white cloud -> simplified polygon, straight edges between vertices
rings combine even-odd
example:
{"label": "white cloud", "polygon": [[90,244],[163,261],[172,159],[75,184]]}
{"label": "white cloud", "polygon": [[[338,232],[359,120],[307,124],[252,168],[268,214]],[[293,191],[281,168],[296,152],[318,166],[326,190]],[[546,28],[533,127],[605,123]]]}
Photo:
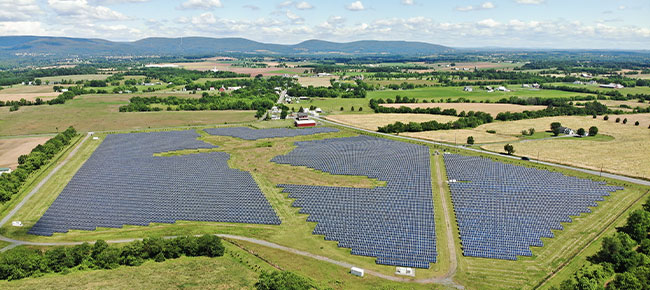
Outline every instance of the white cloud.
{"label": "white cloud", "polygon": [[498,26],[502,24],[498,22],[493,19],[489,18],[489,19],[482,20],[476,23],[480,26],[482,26],[492,28],[493,28]]}
{"label": "white cloud", "polygon": [[401,0],[401,4],[405,5],[410,6],[415,4],[414,0]]}
{"label": "white cloud", "polygon": [[43,13],[39,6],[35,0],[18,0],[14,1],[10,0],[0,0],[0,21],[19,21],[28,20],[35,16]]}
{"label": "white cloud", "polygon": [[535,5],[542,4],[546,1],[544,0],[516,0],[516,3],[521,4],[530,4]]}
{"label": "white cloud", "polygon": [[315,7],[309,3],[305,1],[300,2],[295,4],[296,9],[303,10],[313,9]]}
{"label": "white cloud", "polygon": [[211,9],[223,7],[223,6],[220,0],[186,0],[188,1],[182,3],[180,7],[180,8],[185,9]]}
{"label": "white cloud", "polygon": [[0,35],[56,35],[57,33],[53,31],[49,31],[44,27],[43,23],[36,21],[4,21],[0,23]]}
{"label": "white cloud", "polygon": [[346,9],[352,11],[362,11],[366,9],[361,1],[356,1],[351,3],[346,6]]}
{"label": "white cloud", "polygon": [[285,1],[278,4],[279,9],[280,8],[284,8],[285,7],[292,6],[294,3],[294,1]]}
{"label": "white cloud", "polygon": [[130,18],[123,14],[103,6],[93,6],[88,4],[87,0],[48,0],[48,3],[51,9],[56,12],[60,16],[64,16],[72,18],[71,21],[77,21],[81,19],[90,20],[115,21],[120,20],[127,20]]}
{"label": "white cloud", "polygon": [[255,5],[252,5],[248,4],[241,7],[246,8],[252,10],[258,10],[261,8]]}
{"label": "white cloud", "polygon": [[485,10],[492,9],[496,7],[492,2],[485,2],[477,6],[470,5],[466,6],[459,6],[455,8],[455,10],[463,12],[475,11],[480,10]]}
{"label": "white cloud", "polygon": [[627,9],[627,7],[623,5],[622,5],[618,7],[618,10],[623,10]]}
{"label": "white cloud", "polygon": [[286,13],[286,17],[294,23],[304,23],[304,19],[298,15],[297,15],[290,10],[287,10]]}

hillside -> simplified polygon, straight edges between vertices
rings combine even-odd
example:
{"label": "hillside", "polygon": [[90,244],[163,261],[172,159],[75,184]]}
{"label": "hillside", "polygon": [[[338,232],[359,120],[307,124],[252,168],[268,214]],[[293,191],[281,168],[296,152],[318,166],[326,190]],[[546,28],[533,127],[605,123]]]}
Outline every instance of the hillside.
{"label": "hillside", "polygon": [[453,51],[453,49],[443,46],[420,42],[392,41],[358,41],[346,43],[341,43],[318,40],[310,40],[293,45],[284,45],[258,42],[242,38],[218,38],[196,37],[172,38],[148,38],[131,42],[116,42],[99,39],[29,36],[1,36],[0,41],[0,53],[6,55],[13,55],[17,53],[40,54],[48,54],[62,57],[71,56],[141,55],[156,55],[169,56],[226,53],[240,53],[285,55],[350,54],[370,55],[374,54],[391,55],[427,55]]}

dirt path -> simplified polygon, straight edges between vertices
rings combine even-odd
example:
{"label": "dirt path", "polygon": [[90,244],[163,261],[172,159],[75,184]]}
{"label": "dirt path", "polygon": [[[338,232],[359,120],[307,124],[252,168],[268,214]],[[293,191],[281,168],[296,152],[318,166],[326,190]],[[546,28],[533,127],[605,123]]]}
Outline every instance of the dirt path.
{"label": "dirt path", "polygon": [[439,195],[442,202],[441,206],[444,213],[444,217],[447,235],[447,239],[448,251],[450,262],[450,267],[448,271],[445,276],[442,276],[443,280],[449,280],[449,282],[453,283],[452,278],[456,273],[458,264],[456,251],[450,212],[448,205],[450,205],[451,201],[447,199],[444,188],[444,180],[443,180],[440,162],[440,157],[436,155],[435,160],[437,177],[438,189]]}

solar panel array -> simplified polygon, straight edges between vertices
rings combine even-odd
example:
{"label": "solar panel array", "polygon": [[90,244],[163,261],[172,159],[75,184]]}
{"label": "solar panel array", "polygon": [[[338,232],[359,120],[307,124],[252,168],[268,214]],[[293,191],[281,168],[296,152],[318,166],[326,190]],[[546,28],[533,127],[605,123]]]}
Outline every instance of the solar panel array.
{"label": "solar panel array", "polygon": [[338,175],[366,176],[387,182],[386,187],[368,188],[358,188],[279,184],[290,198],[295,198],[294,207],[301,207],[300,213],[310,214],[307,220],[318,223],[312,234],[324,235],[326,240],[338,241],[338,247],[351,248],[351,254],[375,257],[378,264],[423,268],[429,268],[429,263],[436,262],[436,243],[430,169],[429,147],[366,136],[340,138],[300,142],[296,142],[297,148],[288,154],[275,157],[272,162],[306,167]]}
{"label": "solar panel array", "polygon": [[460,233],[464,255],[468,256],[512,260],[516,260],[518,256],[532,256],[530,246],[543,246],[541,237],[554,238],[551,229],[562,230],[561,222],[572,222],[571,216],[578,216],[582,213],[590,213],[589,207],[597,206],[596,201],[601,201],[612,192],[624,189],[620,187],[608,186],[603,182],[597,182],[587,179],[582,179],[544,170],[496,162],[486,158],[448,154],[444,154],[448,178],[457,182],[449,182]]}
{"label": "solar panel array", "polygon": [[228,168],[229,153],[215,152],[167,157],[154,157],[152,154],[185,149],[212,148],[217,147],[197,140],[199,135],[192,131],[167,132],[141,133],[108,135],[102,143],[74,176],[50,207],[28,233],[38,235],[51,235],[55,232],[66,232],[71,229],[84,230],[94,230],[98,227],[120,228],[124,225],[147,225],[151,223],[173,223],[178,220],[225,222],[265,224],[280,224],[280,221],[249,172]]}
{"label": "solar panel array", "polygon": [[205,129],[206,132],[211,135],[236,137],[247,140],[255,140],[269,138],[294,137],[298,136],[311,135],[323,133],[328,133],[339,132],[338,129],[327,127],[315,127],[300,129],[279,128],[263,129],[254,129],[247,127],[227,127],[225,128],[221,128]]}

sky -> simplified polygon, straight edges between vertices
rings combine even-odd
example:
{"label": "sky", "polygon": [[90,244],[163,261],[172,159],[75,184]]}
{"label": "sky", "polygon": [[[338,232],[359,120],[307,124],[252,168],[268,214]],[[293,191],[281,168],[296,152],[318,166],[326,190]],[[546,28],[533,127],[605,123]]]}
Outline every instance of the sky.
{"label": "sky", "polygon": [[396,40],[419,41],[455,47],[493,47],[572,49],[650,49],[650,0],[497,0],[485,1],[463,0],[450,1],[400,0],[329,0],[325,1],[243,0],[0,0],[0,35],[36,35],[99,38],[117,41],[131,41],[149,37],[179,37],[196,36],[219,37],[241,37],[268,43],[292,44],[311,39],[345,42],[360,40]]}

